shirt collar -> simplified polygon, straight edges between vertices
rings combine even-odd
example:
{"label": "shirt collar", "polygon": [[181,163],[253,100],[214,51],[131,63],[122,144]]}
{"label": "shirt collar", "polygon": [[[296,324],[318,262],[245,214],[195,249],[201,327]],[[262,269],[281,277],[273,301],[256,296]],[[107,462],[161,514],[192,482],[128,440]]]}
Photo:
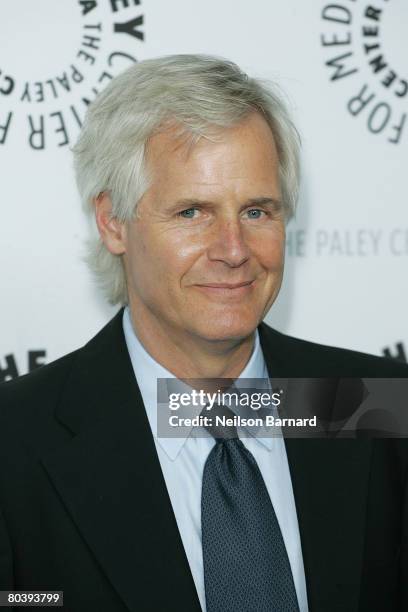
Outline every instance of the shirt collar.
{"label": "shirt collar", "polygon": [[[151,429],[154,437],[170,458],[175,460],[190,433],[186,433],[184,437],[170,438],[157,437],[157,378],[175,378],[175,376],[154,359],[147,351],[138,338],[133,327],[129,307],[127,306],[124,311],[122,324],[126,343],[134,372],[143,400]],[[268,372],[260,344],[258,330],[256,330],[254,347],[250,359],[238,378],[268,378]],[[258,437],[257,440],[269,450],[272,449],[273,439],[265,437]]]}

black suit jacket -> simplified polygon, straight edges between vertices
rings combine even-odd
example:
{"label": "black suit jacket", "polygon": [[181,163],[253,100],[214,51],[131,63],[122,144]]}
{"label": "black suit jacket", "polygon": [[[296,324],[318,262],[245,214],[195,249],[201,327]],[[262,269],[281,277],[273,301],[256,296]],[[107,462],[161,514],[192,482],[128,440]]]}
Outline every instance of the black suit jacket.
{"label": "black suit jacket", "polygon": [[[200,612],[196,591],[165,485],[139,389],[134,376],[123,335],[120,312],[88,345],[22,378],[0,386],[0,590],[63,590],[65,612]],[[408,452],[406,440],[286,439],[286,445],[299,523],[310,612],[379,612],[408,610],[408,504],[407,481]],[[305,376],[408,376],[408,367],[390,361],[345,350],[330,348],[287,337],[262,324],[259,328],[262,348],[271,377]]]}

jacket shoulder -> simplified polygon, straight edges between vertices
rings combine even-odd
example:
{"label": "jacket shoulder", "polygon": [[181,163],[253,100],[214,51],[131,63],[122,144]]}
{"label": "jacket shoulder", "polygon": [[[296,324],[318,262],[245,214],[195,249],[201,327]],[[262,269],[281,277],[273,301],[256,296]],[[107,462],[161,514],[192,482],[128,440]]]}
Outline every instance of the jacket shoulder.
{"label": "jacket shoulder", "polygon": [[267,323],[262,323],[259,329],[263,349],[273,355],[273,361],[278,360],[285,370],[290,369],[292,373],[288,373],[289,376],[318,376],[377,377],[408,377],[408,365],[389,358],[376,356],[357,351],[325,345],[289,336],[270,327]]}
{"label": "jacket shoulder", "polygon": [[[83,370],[81,360],[83,356],[88,355],[91,363],[97,353],[103,352],[106,356],[110,354],[112,343],[118,340],[122,324],[123,309],[120,309],[116,315],[93,337],[83,346],[48,364],[41,367],[30,373],[4,383],[0,384],[0,417],[7,411],[9,406],[14,410],[22,410],[24,405],[28,405],[30,409],[34,407],[40,409],[42,405],[56,404],[73,369],[77,365]],[[88,372],[83,372],[86,379]]]}
{"label": "jacket shoulder", "polygon": [[52,362],[37,369],[30,373],[0,384],[0,425],[19,423],[27,428],[27,424],[33,419],[37,419],[41,414],[53,412],[55,406],[71,370],[79,354],[81,349],[78,349]]}
{"label": "jacket shoulder", "polygon": [[119,346],[121,342],[123,309],[121,309],[101,330],[82,347],[30,373],[8,382],[0,384],[0,435],[9,427],[13,432],[17,431],[28,433],[30,426],[41,437],[41,428],[55,422],[54,416],[56,408],[68,393],[71,402],[87,405],[83,396],[84,386],[76,390],[79,375],[81,383],[86,385],[91,379],[91,385],[98,381],[100,373],[97,364],[102,365],[112,354],[112,346]]}

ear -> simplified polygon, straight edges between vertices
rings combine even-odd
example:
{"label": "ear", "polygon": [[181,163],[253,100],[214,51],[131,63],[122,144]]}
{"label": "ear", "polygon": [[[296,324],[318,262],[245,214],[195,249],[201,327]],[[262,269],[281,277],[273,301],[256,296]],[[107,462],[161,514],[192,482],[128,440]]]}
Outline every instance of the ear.
{"label": "ear", "polygon": [[125,225],[112,216],[112,203],[109,194],[106,192],[102,192],[94,199],[96,223],[101,237],[107,249],[113,254],[118,255],[122,254],[126,251],[125,244]]}

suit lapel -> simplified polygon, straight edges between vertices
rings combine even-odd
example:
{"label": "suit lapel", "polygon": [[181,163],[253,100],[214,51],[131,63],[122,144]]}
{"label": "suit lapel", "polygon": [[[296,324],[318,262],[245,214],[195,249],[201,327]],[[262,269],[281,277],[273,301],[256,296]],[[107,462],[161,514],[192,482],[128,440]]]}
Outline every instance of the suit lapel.
{"label": "suit lapel", "polygon": [[[359,585],[362,566],[365,526],[365,517],[371,450],[371,440],[329,439],[298,439],[292,438],[285,441],[297,512],[308,593],[309,609],[314,612],[342,611],[355,612],[358,608]],[[295,376],[325,376],[324,363],[310,371],[310,363],[301,363],[295,351],[291,354],[283,337],[263,324],[259,328],[262,349],[271,379]],[[348,375],[339,371],[339,376]]]}
{"label": "suit lapel", "polygon": [[56,418],[75,435],[64,448],[43,457],[43,463],[73,520],[108,578],[130,611],[149,610],[177,611],[184,609],[198,612],[200,608],[195,588],[161,470],[149,424],[127,351],[122,329],[122,310],[90,343],[79,352],[56,413]]}

